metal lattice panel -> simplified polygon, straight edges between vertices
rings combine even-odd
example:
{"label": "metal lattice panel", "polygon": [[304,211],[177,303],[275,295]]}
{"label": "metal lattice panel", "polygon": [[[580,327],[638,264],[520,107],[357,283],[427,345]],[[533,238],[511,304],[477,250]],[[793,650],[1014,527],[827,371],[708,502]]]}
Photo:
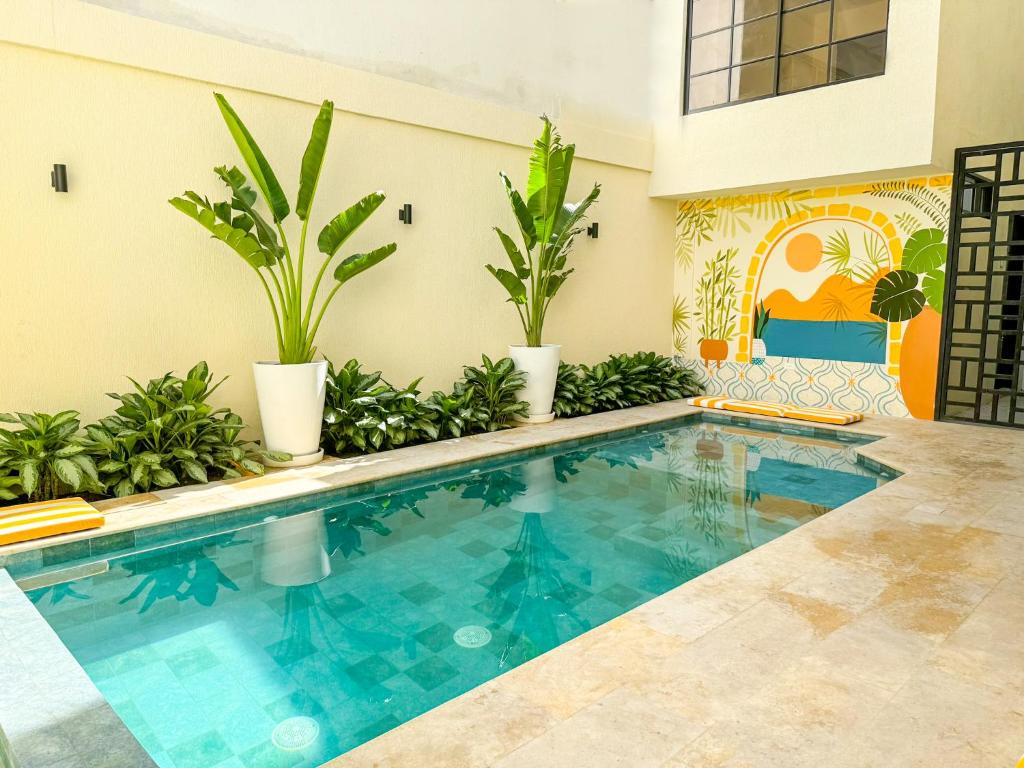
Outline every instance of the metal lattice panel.
{"label": "metal lattice panel", "polygon": [[1024,323],[1024,141],[1005,144],[960,149],[956,152],[949,258],[947,265],[942,356],[938,381],[937,418],[1024,428],[1024,371],[1021,357]]}

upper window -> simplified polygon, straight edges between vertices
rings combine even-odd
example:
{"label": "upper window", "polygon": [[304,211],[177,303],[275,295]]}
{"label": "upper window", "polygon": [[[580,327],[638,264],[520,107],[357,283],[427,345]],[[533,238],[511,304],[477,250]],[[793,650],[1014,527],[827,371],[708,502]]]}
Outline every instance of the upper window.
{"label": "upper window", "polygon": [[888,0],[689,0],[687,66],[684,100],[686,114],[735,103],[808,89],[839,82],[883,74],[885,65]]}

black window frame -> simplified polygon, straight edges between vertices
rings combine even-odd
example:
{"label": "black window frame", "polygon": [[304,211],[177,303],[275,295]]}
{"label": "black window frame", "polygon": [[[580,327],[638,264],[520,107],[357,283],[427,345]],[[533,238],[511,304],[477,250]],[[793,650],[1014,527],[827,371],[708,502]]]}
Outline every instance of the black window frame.
{"label": "black window frame", "polygon": [[[684,56],[682,64],[682,115],[686,116],[754,102],[882,76],[886,73],[888,62],[888,37],[891,7],[891,0],[886,0],[886,20],[884,29],[844,38],[833,38],[835,19],[835,0],[808,0],[796,8],[785,9],[785,0],[779,0],[779,10],[736,23],[736,0],[731,0],[730,24],[726,27],[711,30],[701,33],[698,38],[720,33],[728,29],[730,42],[729,62],[726,66],[699,73],[703,76],[725,71],[728,75],[726,96],[731,97],[733,70],[743,66],[766,61],[774,61],[774,76],[773,89],[771,93],[693,109],[689,109],[691,48],[694,37],[692,33],[693,5],[695,0],[686,0],[686,14]],[[794,55],[824,48],[827,52],[826,67],[826,79],[831,77],[834,48],[839,44],[875,36],[880,34],[884,35],[881,72],[816,84],[780,93],[781,60]],[[825,43],[789,51],[783,57],[782,50],[783,19],[786,14],[830,2],[828,37]],[[735,30],[740,26],[772,17],[776,17],[776,43],[773,55],[733,64],[735,39]]]}

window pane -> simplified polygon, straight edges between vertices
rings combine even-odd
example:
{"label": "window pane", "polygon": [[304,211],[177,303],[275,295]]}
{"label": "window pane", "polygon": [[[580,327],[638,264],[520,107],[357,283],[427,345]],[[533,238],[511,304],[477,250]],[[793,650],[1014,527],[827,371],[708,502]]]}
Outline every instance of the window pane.
{"label": "window pane", "polygon": [[785,93],[825,83],[828,63],[828,47],[824,47],[785,57],[780,60],[780,69],[779,92]]}
{"label": "window pane", "polygon": [[730,64],[730,39],[731,29],[715,33],[691,40],[689,75],[694,75],[725,67]]}
{"label": "window pane", "polygon": [[689,79],[688,107],[690,111],[725,103],[728,99],[728,71],[722,71]]}
{"label": "window pane", "polygon": [[853,78],[882,74],[885,67],[886,34],[884,32],[839,43],[833,46],[831,81],[835,82]]}
{"label": "window pane", "polygon": [[787,13],[782,15],[782,54],[829,43],[830,2],[824,2]]}
{"label": "window pane", "polygon": [[732,13],[732,0],[694,0],[692,4],[691,35],[699,35],[711,31],[721,29],[730,25]]}
{"label": "window pane", "polygon": [[888,0],[834,0],[835,4],[833,34],[833,40],[840,40],[886,29],[887,18]]}
{"label": "window pane", "polygon": [[737,26],[734,30],[733,59],[733,65],[761,58],[774,56],[777,40],[777,16],[771,17]]}
{"label": "window pane", "polygon": [[737,23],[765,16],[772,13],[777,13],[779,9],[779,0],[736,0],[735,22]]}
{"label": "window pane", "polygon": [[789,10],[805,6],[820,0],[783,0],[783,10]]}
{"label": "window pane", "polygon": [[734,68],[732,74],[730,101],[736,101],[769,95],[774,92],[774,83],[775,63],[774,58]]}

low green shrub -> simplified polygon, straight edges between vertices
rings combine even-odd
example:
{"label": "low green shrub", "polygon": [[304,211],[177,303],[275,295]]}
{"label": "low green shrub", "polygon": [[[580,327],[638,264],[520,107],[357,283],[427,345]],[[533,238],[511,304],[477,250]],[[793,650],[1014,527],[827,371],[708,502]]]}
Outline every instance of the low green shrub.
{"label": "low green shrub", "polygon": [[325,451],[338,456],[367,453],[425,442],[508,428],[514,415],[525,415],[529,406],[516,400],[516,392],[525,385],[525,379],[508,357],[494,362],[484,355],[480,366],[464,366],[463,377],[454,384],[451,392],[434,391],[429,397],[421,399],[417,379],[401,390],[384,380],[380,372],[364,373],[357,360],[350,360],[341,368],[329,367],[321,444]]}
{"label": "low green shrub", "polygon": [[438,429],[431,411],[419,398],[418,379],[402,389],[397,389],[383,379],[380,372],[363,373],[360,364],[354,358],[338,369],[329,363],[323,429],[320,443],[327,452],[340,456],[356,453],[369,453],[437,439]]}
{"label": "low green shrub", "polygon": [[170,373],[149,381],[145,387],[129,377],[135,391],[108,395],[120,403],[114,414],[86,427],[88,438],[84,444],[97,463],[99,485],[102,493],[119,497],[156,489],[264,473],[262,458],[288,458],[262,450],[256,443],[239,439],[244,426],[242,419],[227,408],[215,408],[207,401],[225,379],[214,383],[206,362],[200,362],[182,379]]}
{"label": "low green shrub", "polygon": [[[100,485],[95,463],[78,435],[80,427],[79,414],[75,411],[63,411],[53,415],[42,413],[0,414],[0,422],[20,425],[20,430],[0,429],[0,461],[9,473],[3,483],[6,488],[3,499],[12,500],[14,487],[20,488],[20,494],[32,501],[47,500],[82,491],[100,491]],[[16,476],[16,484],[9,479]]]}
{"label": "low green shrub", "polygon": [[611,355],[609,359],[592,366],[561,363],[556,384],[554,408],[559,417],[571,417],[682,398],[699,394],[701,389],[693,372],[675,364],[672,359],[650,352],[640,352],[635,354]]}
{"label": "low green shrub", "polygon": [[0,456],[0,502],[7,501],[13,501],[22,495],[20,479],[20,475],[13,467],[8,464],[8,459]]}
{"label": "low green shrub", "polygon": [[462,380],[455,385],[457,391],[460,387],[470,393],[472,403],[479,410],[478,417],[471,422],[472,432],[492,432],[508,428],[516,416],[526,417],[529,411],[529,403],[517,400],[516,394],[526,386],[526,379],[523,373],[515,369],[513,361],[507,357],[494,362],[483,354],[481,367],[465,366]]}

